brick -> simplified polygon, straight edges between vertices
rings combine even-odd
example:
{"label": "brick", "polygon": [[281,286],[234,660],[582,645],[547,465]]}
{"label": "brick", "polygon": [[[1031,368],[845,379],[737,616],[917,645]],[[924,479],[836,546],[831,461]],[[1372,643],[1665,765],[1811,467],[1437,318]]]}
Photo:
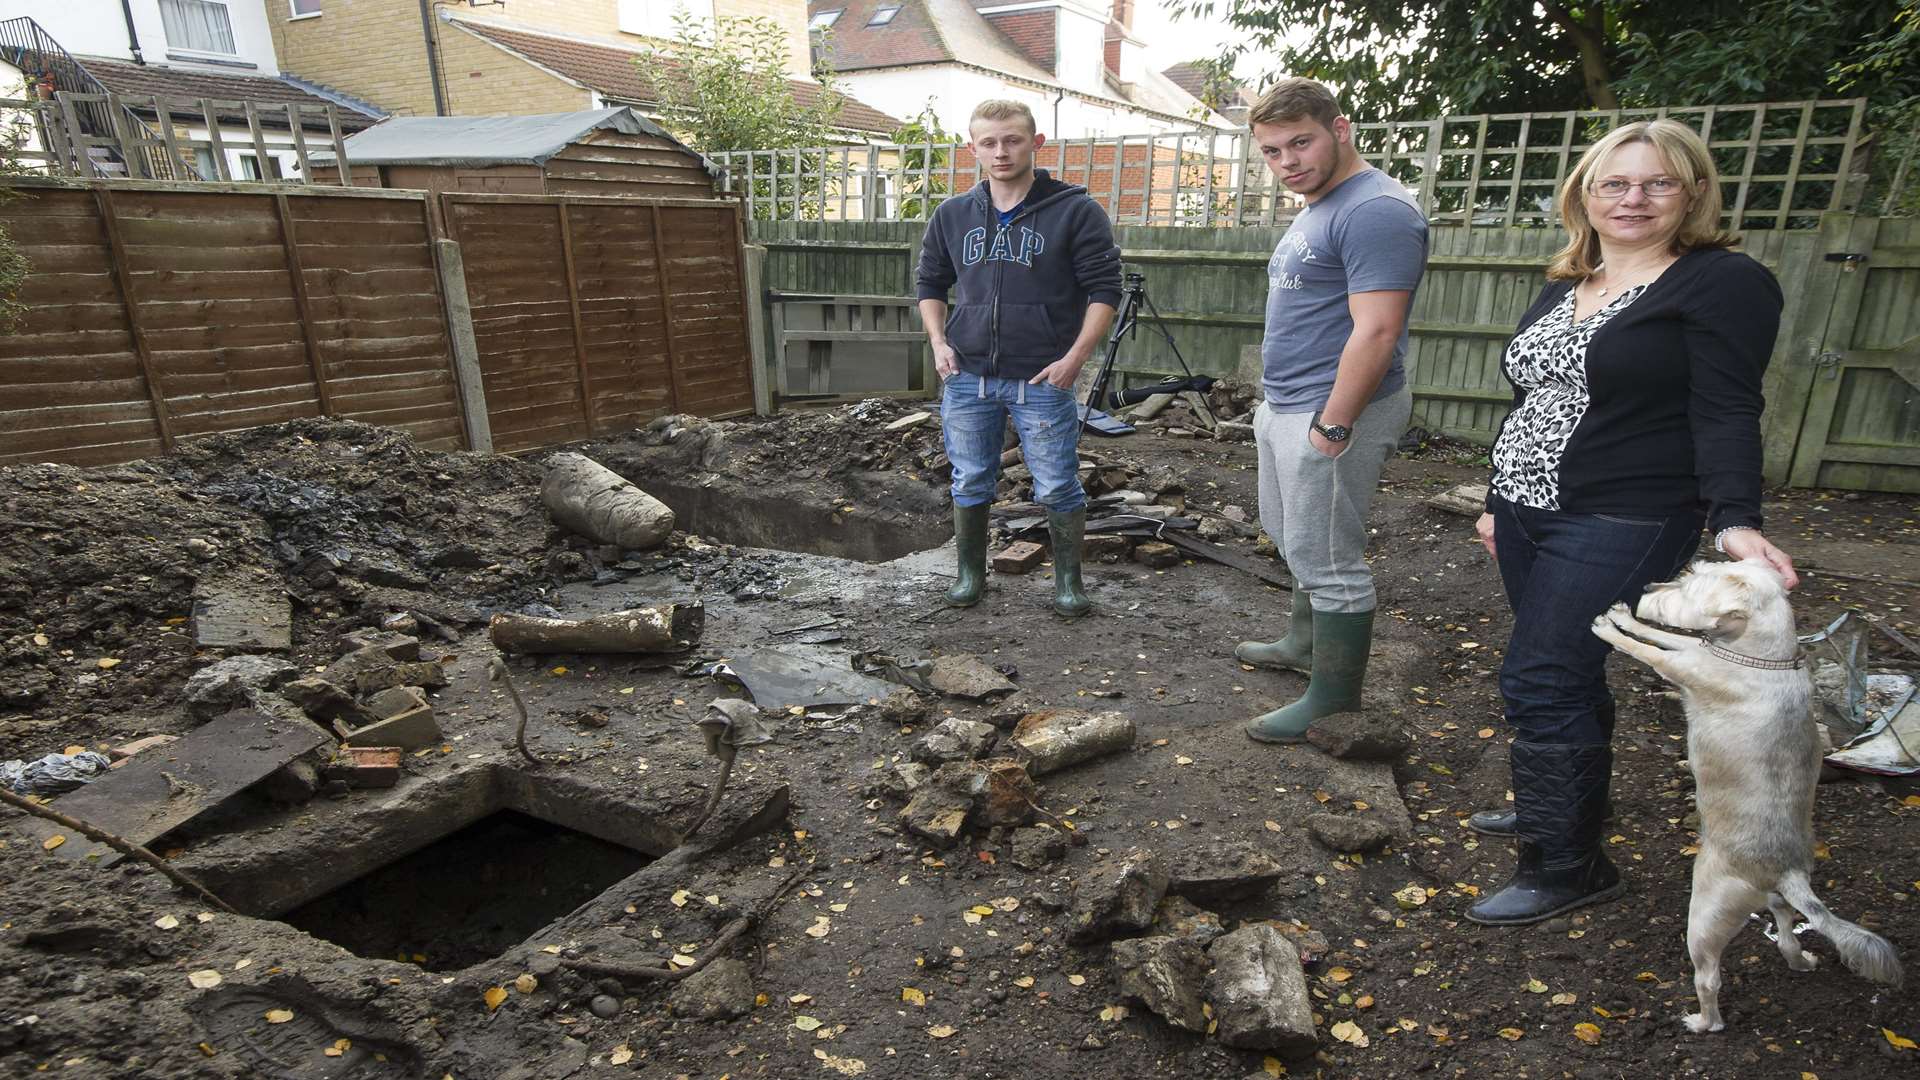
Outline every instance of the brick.
{"label": "brick", "polygon": [[1178,565],[1180,558],[1178,550],[1169,544],[1157,541],[1147,541],[1135,546],[1132,555],[1133,561],[1157,569],[1162,569]]}
{"label": "brick", "polygon": [[1025,541],[1017,541],[994,555],[991,562],[994,572],[1008,574],[1024,574],[1039,564],[1047,550],[1037,543]]}
{"label": "brick", "polygon": [[431,707],[423,705],[417,708],[367,726],[343,732],[342,741],[359,747],[390,746],[411,750],[439,744],[442,740],[442,734]]}
{"label": "brick", "polygon": [[344,779],[350,787],[366,789],[375,788],[390,788],[396,785],[400,777],[402,752],[398,747],[345,747],[342,758],[336,759],[334,768],[329,770],[334,778]]}

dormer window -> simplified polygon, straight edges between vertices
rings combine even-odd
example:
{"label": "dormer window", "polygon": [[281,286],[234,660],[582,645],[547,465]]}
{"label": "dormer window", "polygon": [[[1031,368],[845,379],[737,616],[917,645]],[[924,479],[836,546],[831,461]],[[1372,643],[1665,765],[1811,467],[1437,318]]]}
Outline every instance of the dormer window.
{"label": "dormer window", "polygon": [[881,26],[889,24],[901,10],[900,4],[876,8],[866,25],[871,26]]}
{"label": "dormer window", "polygon": [[829,11],[824,11],[814,14],[809,21],[809,30],[815,30],[826,29],[831,27],[843,13],[844,9],[837,9]]}

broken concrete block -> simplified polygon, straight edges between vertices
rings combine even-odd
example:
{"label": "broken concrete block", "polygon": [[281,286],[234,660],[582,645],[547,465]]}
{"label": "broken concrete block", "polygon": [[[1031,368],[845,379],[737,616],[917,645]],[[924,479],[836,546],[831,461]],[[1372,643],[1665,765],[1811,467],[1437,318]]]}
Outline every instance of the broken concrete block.
{"label": "broken concrete block", "polygon": [[1112,533],[1093,533],[1085,536],[1082,543],[1083,560],[1095,560],[1107,563],[1113,563],[1125,558],[1130,554],[1133,544],[1132,539],[1124,535]]}
{"label": "broken concrete block", "polygon": [[1126,931],[1144,930],[1151,925],[1157,906],[1168,886],[1168,876],[1152,852],[1136,848],[1100,859],[1076,884],[1069,910],[1069,940],[1078,943],[1101,940]]}
{"label": "broken concrete block", "polygon": [[288,804],[305,803],[318,793],[321,783],[320,769],[310,760],[300,759],[289,763],[257,783],[254,790],[276,802]]}
{"label": "broken concrete block", "polygon": [[199,719],[209,719],[242,707],[258,707],[258,700],[293,678],[298,669],[282,658],[261,655],[238,655],[219,661],[197,672],[187,680],[182,696],[189,713]]}
{"label": "broken concrete block", "polygon": [[359,728],[348,730],[342,733],[342,742],[363,747],[381,746],[398,747],[408,751],[439,745],[442,740],[442,734],[431,707],[423,703],[419,707]]}
{"label": "broken concrete block", "polygon": [[1012,738],[1017,755],[1031,775],[1039,776],[1132,747],[1136,730],[1131,718],[1120,712],[1093,713],[1071,709],[1051,709],[1028,714],[1015,728]]}
{"label": "broken concrete block", "polygon": [[1183,897],[1169,895],[1157,906],[1151,932],[1156,935],[1184,940],[1204,948],[1226,931],[1218,914],[1202,909]]}
{"label": "broken concrete block", "polygon": [[1216,439],[1222,441],[1243,442],[1250,443],[1255,441],[1254,427],[1250,424],[1221,420],[1214,429]]}
{"label": "broken concrete block", "polygon": [[1135,546],[1132,553],[1132,561],[1157,569],[1162,569],[1179,565],[1180,559],[1179,551],[1170,544],[1159,541],[1144,541]]}
{"label": "broken concrete block", "polygon": [[903,828],[941,848],[951,847],[963,831],[972,808],[972,800],[969,796],[949,790],[939,784],[930,781],[919,788],[897,816]]}
{"label": "broken concrete block", "polygon": [[1051,862],[1064,858],[1067,848],[1067,840],[1058,830],[1043,826],[1017,829],[1012,833],[1010,860],[1015,866],[1028,871],[1038,871]]}
{"label": "broken concrete block", "polygon": [[1295,1059],[1312,1054],[1318,1045],[1308,988],[1295,947],[1269,925],[1245,926],[1214,941],[1206,952],[1214,968],[1205,985],[1218,1025],[1215,1033],[1221,1042],[1234,1048],[1271,1051],[1284,1058]]}
{"label": "broken concrete block", "polygon": [[351,727],[362,726],[379,718],[365,708],[342,688],[322,678],[311,676],[287,682],[279,692],[316,721],[327,725],[339,720]]}
{"label": "broken concrete block", "polygon": [[1243,898],[1263,891],[1279,879],[1285,868],[1274,858],[1243,841],[1219,840],[1206,842],[1181,850],[1166,861],[1169,874],[1169,891],[1201,903],[1210,903]]}
{"label": "broken concrete block", "polygon": [[1293,923],[1275,921],[1269,924],[1283,937],[1293,944],[1303,967],[1319,963],[1327,957],[1331,947],[1329,941],[1322,932],[1305,928]]}
{"label": "broken concrete block", "polygon": [[284,585],[276,576],[272,578],[234,575],[213,581],[200,581],[194,589],[192,622],[196,644],[203,647],[284,650],[291,648],[292,632],[291,602]]}
{"label": "broken concrete block", "polygon": [[739,959],[721,958],[677,984],[669,994],[669,1004],[675,1016],[702,1021],[723,1021],[736,1019],[750,1013],[754,1007],[755,994],[748,965]]}
{"label": "broken concrete block", "polygon": [[364,696],[395,686],[444,687],[449,683],[444,669],[440,663],[419,661],[409,662],[395,661],[379,646],[370,646],[347,654],[334,662],[321,674],[322,678],[359,696]]}
{"label": "broken concrete block", "polygon": [[1040,564],[1046,553],[1046,549],[1039,544],[1027,541],[1016,541],[1001,551],[994,554],[991,560],[991,566],[994,573],[1016,575],[1025,573]]}
{"label": "broken concrete block", "polygon": [[1409,750],[1411,740],[1398,721],[1390,717],[1359,712],[1348,712],[1324,717],[1314,722],[1305,733],[1306,740],[1330,756],[1343,759],[1384,761],[1397,759]]}
{"label": "broken concrete block", "polygon": [[914,762],[905,762],[892,765],[882,771],[880,778],[869,786],[868,794],[907,799],[931,778],[932,770],[928,766]]}
{"label": "broken concrete block", "polygon": [[909,754],[912,760],[935,766],[955,761],[979,759],[987,754],[997,736],[997,731],[991,724],[949,717],[910,747]]}
{"label": "broken concrete block", "polygon": [[1204,1033],[1209,1022],[1201,997],[1210,966],[1200,947],[1189,941],[1171,937],[1145,937],[1114,942],[1111,947],[1111,960],[1118,988],[1122,994],[1139,1000],[1174,1026],[1197,1033]]}
{"label": "broken concrete block", "polygon": [[982,763],[986,766],[986,785],[975,798],[974,808],[976,824],[984,828],[1024,825],[1032,820],[1039,791],[1023,766],[1009,758]]}
{"label": "broken concrete block", "polygon": [[1476,518],[1487,511],[1488,488],[1487,484],[1460,484],[1425,500],[1429,506],[1466,517]]}
{"label": "broken concrete block", "polygon": [[427,701],[417,688],[405,686],[396,686],[377,691],[366,700],[366,708],[378,719],[384,720],[393,718],[427,705]]}
{"label": "broken concrete block", "polygon": [[361,629],[345,635],[341,641],[343,654],[367,648],[378,648],[392,660],[409,662],[420,660],[420,642],[418,638],[407,634],[375,629]]}
{"label": "broken concrete block", "polygon": [[1014,694],[1000,699],[992,703],[987,722],[1002,730],[1011,730],[1027,715],[1037,710],[1039,706],[1026,691],[1019,691]]}
{"label": "broken concrete block", "polygon": [[880,701],[878,707],[880,718],[899,727],[918,723],[925,718],[933,705],[930,701],[909,688],[902,687],[893,691]]}
{"label": "broken concrete block", "polygon": [[1318,841],[1337,853],[1371,852],[1386,844],[1392,837],[1392,831],[1388,825],[1372,817],[1328,814],[1314,814],[1305,820],[1308,831]]}
{"label": "broken concrete block", "polygon": [[1003,675],[979,657],[972,654],[949,654],[934,659],[929,679],[930,686],[942,694],[977,700],[1014,692],[1017,688]]}

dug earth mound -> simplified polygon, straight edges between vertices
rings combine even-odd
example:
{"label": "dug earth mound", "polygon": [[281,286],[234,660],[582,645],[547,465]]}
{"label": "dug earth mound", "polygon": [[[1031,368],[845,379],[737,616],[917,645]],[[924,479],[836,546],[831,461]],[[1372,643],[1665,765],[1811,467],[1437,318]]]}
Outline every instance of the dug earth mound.
{"label": "dug earth mound", "polygon": [[[1728,949],[1728,1031],[1701,1039],[1677,1025],[1693,996],[1683,939],[1693,822],[1680,711],[1642,671],[1614,666],[1621,715],[1610,841],[1633,886],[1627,898],[1530,929],[1494,932],[1465,923],[1461,910],[1511,868],[1508,848],[1464,829],[1466,814],[1502,803],[1508,783],[1496,676],[1509,623],[1497,580],[1463,518],[1428,499],[1485,475],[1473,448],[1414,439],[1388,468],[1371,551],[1383,609],[1362,712],[1329,719],[1308,746],[1254,746],[1240,724],[1303,691],[1302,677],[1241,667],[1233,645],[1283,630],[1287,579],[1257,526],[1252,447],[1177,408],[1133,437],[1086,442],[1083,471],[1098,501],[1086,572],[1095,614],[1070,625],[1052,616],[1044,552],[1011,551],[1036,536],[1016,447],[1010,447],[986,601],[964,612],[939,605],[953,566],[937,416],[880,400],[830,411],[721,422],[671,416],[629,436],[572,446],[673,509],[675,529],[657,548],[623,550],[561,528],[541,499],[545,459],[424,451],[384,428],[311,420],[203,440],[172,457],[94,470],[42,465],[0,468],[0,760],[104,754],[98,773],[44,803],[144,844],[218,903],[59,823],[0,807],[0,1072],[136,1078],[995,1077],[1880,1076],[1913,1063],[1914,1005],[1840,971],[1786,972],[1757,922]],[[1817,567],[1797,601],[1803,631],[1850,607],[1911,634],[1919,540],[1911,501],[1796,491],[1768,505],[1782,544]],[[1819,789],[1822,893],[1912,954],[1920,883],[1920,794],[1910,780],[1847,774]],[[492,619],[634,624],[644,611],[662,620],[633,652],[500,650]],[[1889,672],[1918,659],[1874,646]]]}

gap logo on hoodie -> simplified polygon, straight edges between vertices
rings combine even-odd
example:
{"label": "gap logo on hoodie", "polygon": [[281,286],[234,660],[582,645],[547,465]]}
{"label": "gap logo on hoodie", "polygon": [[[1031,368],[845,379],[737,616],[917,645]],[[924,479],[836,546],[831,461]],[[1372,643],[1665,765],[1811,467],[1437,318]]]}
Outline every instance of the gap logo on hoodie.
{"label": "gap logo on hoodie", "polygon": [[991,248],[986,247],[987,228],[976,227],[968,231],[962,239],[961,260],[963,265],[971,266],[983,261],[1010,261],[1032,268],[1034,257],[1045,251],[1045,236],[1026,225],[1015,228],[1001,227],[995,231]]}

